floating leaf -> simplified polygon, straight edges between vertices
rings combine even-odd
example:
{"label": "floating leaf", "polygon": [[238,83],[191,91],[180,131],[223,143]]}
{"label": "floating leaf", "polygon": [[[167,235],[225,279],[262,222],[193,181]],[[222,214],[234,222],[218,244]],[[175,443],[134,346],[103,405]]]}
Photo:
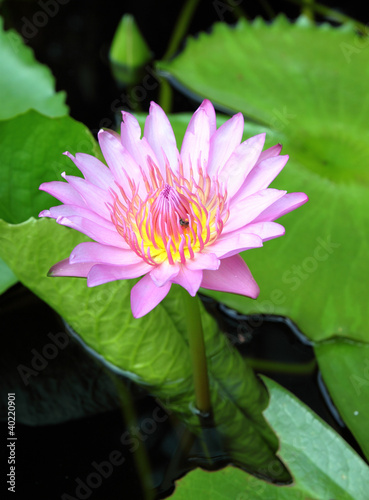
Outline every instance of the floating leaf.
{"label": "floating leaf", "polygon": [[38,192],[39,185],[43,182],[55,180],[62,180],[60,174],[64,171],[71,172],[78,175],[78,171],[70,160],[62,154],[67,148],[74,152],[81,151],[91,154],[96,154],[97,150],[96,142],[86,127],[69,117],[51,118],[42,115],[35,111],[31,111],[12,119],[0,121],[0,217],[12,223],[22,222],[32,216],[37,216],[39,212],[52,204],[59,204],[49,194]]}
{"label": "floating leaf", "polygon": [[13,285],[17,282],[17,280],[14,274],[10,269],[5,263],[4,261],[0,259],[0,294],[4,292]]}
{"label": "floating leaf", "polygon": [[294,479],[293,485],[283,486],[267,483],[231,466],[213,473],[198,469],[191,472],[177,482],[177,487],[171,498],[179,500],[210,498],[220,500],[236,499],[240,500],[257,499],[280,500],[319,500],[323,499],[350,500],[364,500],[367,496],[367,486],[369,479],[369,468],[360,458],[331,428],[287,391],[272,381],[264,378],[271,395],[270,405],[264,414],[281,438],[280,455],[290,469]]}
{"label": "floating leaf", "polygon": [[369,345],[362,343],[350,341],[343,339],[337,339],[326,342],[321,342],[315,346],[315,351],[320,368],[324,381],[329,388],[330,394],[334,401],[340,414],[360,444],[365,454],[369,457],[369,428],[367,424],[369,412]]}
{"label": "floating leaf", "polygon": [[[2,99],[0,110],[0,120],[12,117],[29,109],[34,108],[50,116],[57,116],[66,114],[68,109],[65,103],[65,94],[61,92],[56,93],[54,87],[54,80],[49,69],[35,60],[31,49],[25,46],[19,34],[12,30],[4,31],[2,18],[0,16],[0,57],[2,69],[0,73],[0,92]],[[0,293],[4,292],[17,281],[14,275],[4,262],[0,263]],[[1,189],[6,189],[3,184]]]}
{"label": "floating leaf", "polygon": [[68,113],[68,109],[65,103],[65,92],[56,93],[54,79],[49,69],[35,60],[32,50],[25,46],[20,35],[12,30],[4,31],[2,18],[0,18],[0,58],[1,62],[0,85],[0,91],[2,98],[0,110],[0,119],[7,119],[30,109],[34,109],[49,116],[62,116]]}

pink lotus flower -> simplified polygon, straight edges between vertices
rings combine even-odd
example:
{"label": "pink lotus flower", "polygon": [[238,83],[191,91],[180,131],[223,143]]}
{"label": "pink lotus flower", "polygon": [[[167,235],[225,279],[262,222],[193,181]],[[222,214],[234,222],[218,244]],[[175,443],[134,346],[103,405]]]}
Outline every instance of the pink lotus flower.
{"label": "pink lotus flower", "polygon": [[280,156],[281,144],[262,151],[266,134],[260,134],[241,143],[244,127],[243,115],[238,113],[217,129],[214,107],[206,99],[193,115],[186,131],[180,154],[177,149],[175,137],[167,116],[157,104],[152,103],[142,139],[140,125],[131,114],[124,112],[120,136],[113,131],[101,130],[98,137],[100,146],[108,167],[94,157],[78,152],[75,157],[66,152],[85,177],[61,175],[67,182],[54,181],[42,184],[40,188],[60,200],[63,204],[41,212],[39,216],[55,218],[58,223],[78,230],[96,241],[82,243],[75,247],[69,258],[54,265],[50,270],[51,276],[70,276],[87,277],[87,286],[94,286],[116,280],[144,277],[131,289],[131,304],[133,315],[139,318],[152,310],[168,293],[173,283],[180,284],[194,297],[200,287],[245,295],[255,299],[259,293],[259,288],[245,262],[238,254],[245,250],[262,246],[264,241],[283,235],[284,227],[272,221],[307,202],[305,193],[291,193],[267,187],[288,161],[288,156]]}

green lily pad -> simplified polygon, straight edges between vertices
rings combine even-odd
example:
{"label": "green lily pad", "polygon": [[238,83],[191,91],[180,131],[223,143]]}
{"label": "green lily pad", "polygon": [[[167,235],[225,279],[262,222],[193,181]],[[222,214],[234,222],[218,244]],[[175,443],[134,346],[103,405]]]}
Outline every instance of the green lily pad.
{"label": "green lily pad", "polygon": [[0,260],[0,294],[1,294],[16,283],[17,279],[13,272],[11,270],[1,258]]}
{"label": "green lily pad", "polygon": [[65,92],[56,93],[54,79],[49,68],[39,63],[34,57],[32,50],[24,44],[20,35],[13,30],[3,31],[3,18],[0,18],[0,58],[1,62],[0,85],[0,91],[2,98],[0,110],[0,119],[7,119],[30,109],[34,109],[49,116],[62,116],[68,113],[68,109],[65,103]]}
{"label": "green lily pad", "polygon": [[197,469],[177,481],[176,489],[171,498],[178,500],[186,499],[201,500],[207,498],[218,500],[234,499],[239,500],[255,499],[282,500],[320,500],[324,499],[355,500],[365,500],[367,496],[367,486],[369,479],[369,468],[349,446],[312,412],[287,391],[272,381],[264,378],[271,395],[270,404],[265,413],[266,417],[279,434],[281,441],[280,455],[288,466],[294,478],[294,483],[289,486],[272,485],[233,467],[228,467],[215,473]]}
{"label": "green lily pad", "polygon": [[[0,16],[0,57],[2,69],[0,75],[0,93],[2,97],[2,103],[0,109],[0,120],[10,118],[26,111],[31,108],[37,109],[41,112],[50,116],[58,116],[65,115],[68,111],[65,101],[65,93],[61,92],[55,93],[54,79],[49,69],[35,60],[32,50],[24,44],[20,35],[13,30],[3,31],[3,20]],[[18,280],[2,260],[0,266],[0,293],[4,292]]]}
{"label": "green lily pad", "polygon": [[52,205],[59,204],[55,199],[46,193],[39,192],[38,188],[41,183],[54,180],[62,180],[60,175],[64,170],[77,176],[79,172],[70,160],[62,154],[68,148],[74,152],[81,151],[91,154],[97,154],[96,142],[86,127],[69,117],[51,118],[42,115],[35,111],[31,111],[12,119],[0,121],[0,218],[12,223],[18,223],[38,214],[41,210]]}
{"label": "green lily pad", "polygon": [[324,381],[329,388],[330,394],[334,401],[340,414],[360,444],[366,456],[369,457],[369,430],[368,426],[369,404],[369,345],[361,343],[349,341],[344,339],[337,339],[317,344],[315,348],[316,355]]}

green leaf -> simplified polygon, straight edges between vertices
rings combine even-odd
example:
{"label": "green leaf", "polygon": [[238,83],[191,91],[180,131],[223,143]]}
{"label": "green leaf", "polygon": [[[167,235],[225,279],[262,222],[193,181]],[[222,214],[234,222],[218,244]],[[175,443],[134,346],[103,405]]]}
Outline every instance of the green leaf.
{"label": "green leaf", "polygon": [[30,109],[35,109],[44,114],[51,116],[61,116],[67,114],[68,109],[65,103],[65,93],[61,92],[55,93],[54,79],[49,69],[35,60],[32,50],[25,46],[19,34],[12,30],[4,31],[2,18],[0,18],[0,58],[1,62],[0,85],[0,93],[2,97],[2,101],[0,109],[0,119],[7,119]]}
{"label": "green leaf", "polygon": [[[222,23],[214,24],[211,33],[201,33],[195,38],[189,38],[184,51],[171,61],[157,62],[157,68],[175,83],[200,97],[205,96],[223,108],[236,112],[240,111],[253,120],[290,135],[291,133],[305,142],[306,137],[300,137],[300,128],[308,129],[312,133],[317,126],[316,138],[324,128],[323,123],[334,125],[337,133],[345,137],[348,124],[350,133],[354,128],[360,135],[369,133],[366,126],[366,116],[369,105],[369,98],[366,92],[366,81],[369,74],[368,62],[369,57],[362,39],[356,34],[351,26],[333,28],[328,25],[317,26],[302,16],[296,23],[291,23],[281,14],[272,24],[257,19],[253,24],[242,20],[234,28]],[[357,164],[356,168],[366,172],[363,166]],[[354,87],[358,92],[347,92]],[[351,56],[347,51],[351,47]]]}
{"label": "green leaf", "polygon": [[1,294],[16,283],[17,279],[14,274],[11,270],[5,263],[4,261],[0,259],[0,294]]}
{"label": "green leaf", "polygon": [[349,341],[344,339],[337,339],[317,344],[314,348],[322,375],[324,381],[329,388],[330,395],[333,399],[340,414],[351,431],[360,444],[367,457],[369,457],[369,430],[368,426],[369,404],[369,345],[361,343]]}
{"label": "green leaf", "polygon": [[367,486],[369,479],[369,468],[360,458],[331,428],[287,391],[270,380],[263,378],[270,392],[271,397],[269,406],[265,413],[266,417],[281,438],[280,455],[290,469],[294,478],[294,485],[286,486],[274,485],[247,474],[241,470],[231,467],[215,472],[208,472],[198,469],[191,472],[177,482],[177,487],[171,498],[178,500],[191,498],[195,500],[210,498],[217,500],[235,499],[240,500],[252,499],[285,500],[320,500],[324,499],[355,500],[365,500],[367,496]]}
{"label": "green leaf", "polygon": [[[85,279],[71,278],[50,278],[46,275],[49,267],[57,261],[67,257],[73,248],[86,238],[78,232],[56,224],[52,219],[30,220],[21,224],[13,225],[0,221],[0,255],[15,272],[19,280],[58,312],[83,339],[90,348],[127,376],[152,391],[154,395],[163,399],[166,405],[184,419],[193,431],[199,432],[198,418],[191,410],[194,406],[194,395],[191,364],[186,332],[183,328],[185,312],[181,308],[181,290],[174,286],[168,298],[148,315],[140,319],[133,319],[130,306],[130,291],[134,280],[114,282],[88,289]],[[219,332],[214,321],[204,313],[205,336],[212,391],[212,401],[218,429],[233,459],[260,473],[273,474],[275,470],[281,480],[288,477],[274,454],[278,441],[263,419],[261,412],[267,404],[267,395],[263,387],[235,350],[230,348],[224,335]]]}
{"label": "green leaf", "polygon": [[[58,116],[65,115],[68,111],[65,101],[65,93],[61,92],[55,93],[54,79],[49,69],[35,60],[32,50],[25,46],[20,35],[13,30],[3,31],[3,20],[0,16],[0,57],[2,69],[0,73],[0,92],[2,99],[0,110],[0,120],[9,118],[33,108],[49,116]],[[0,278],[0,294],[17,282],[15,276],[5,264],[1,261]],[[1,171],[1,177],[3,167],[0,159]],[[2,183],[2,190],[7,189]]]}
{"label": "green leaf", "polygon": [[[211,34],[202,33],[195,39],[190,39],[184,51],[170,62],[159,62],[158,67],[170,79],[193,94],[210,99],[224,109],[243,112],[246,117],[273,129],[284,146],[283,153],[289,154],[290,160],[272,187],[307,193],[310,199],[306,205],[280,219],[286,230],[286,236],[265,243],[264,248],[247,251],[243,255],[261,289],[260,297],[255,301],[235,295],[203,291],[242,313],[262,313],[289,316],[303,333],[316,342],[340,337],[367,344],[369,269],[367,258],[369,250],[369,130],[367,123],[369,100],[367,85],[369,74],[369,53],[365,39],[359,37],[349,25],[337,29],[327,25],[317,26],[303,18],[293,25],[281,15],[271,25],[259,20],[252,23],[241,22],[234,28],[221,24],[215,25]],[[368,448],[358,419],[349,418],[351,408],[345,390],[350,391],[348,385],[341,385],[339,394],[333,378],[329,377],[326,382],[334,400],[363,447]],[[364,403],[364,393],[359,395],[351,391],[351,397],[363,411],[362,418],[369,420],[369,410]],[[362,377],[361,368],[352,363],[352,376]]]}
{"label": "green leaf", "polygon": [[59,204],[54,198],[38,189],[41,183],[54,180],[61,180],[60,175],[63,171],[79,175],[71,160],[61,154],[67,149],[73,153],[81,151],[91,154],[96,154],[97,150],[96,142],[85,126],[69,117],[49,118],[34,111],[30,111],[24,114],[9,120],[0,121],[0,218],[12,223],[22,222],[32,216],[37,216],[39,212],[49,206]]}

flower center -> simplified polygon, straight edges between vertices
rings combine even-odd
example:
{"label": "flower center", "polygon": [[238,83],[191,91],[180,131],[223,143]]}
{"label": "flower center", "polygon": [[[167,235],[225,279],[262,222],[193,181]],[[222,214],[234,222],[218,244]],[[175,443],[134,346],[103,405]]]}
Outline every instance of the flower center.
{"label": "flower center", "polygon": [[159,264],[166,260],[171,264],[178,262],[185,263],[186,259],[191,259],[219,236],[228,217],[228,210],[226,200],[226,193],[222,193],[217,179],[211,180],[199,167],[197,183],[195,181],[191,170],[190,180],[184,178],[182,165],[177,175],[167,167],[165,179],[155,164],[149,159],[149,168],[148,175],[142,173],[144,181],[145,190],[139,188],[132,179],[128,178],[129,189],[124,190],[120,185],[118,194],[113,191],[114,203],[110,207],[112,221],[119,233],[136,253],[148,263],[154,265]]}

